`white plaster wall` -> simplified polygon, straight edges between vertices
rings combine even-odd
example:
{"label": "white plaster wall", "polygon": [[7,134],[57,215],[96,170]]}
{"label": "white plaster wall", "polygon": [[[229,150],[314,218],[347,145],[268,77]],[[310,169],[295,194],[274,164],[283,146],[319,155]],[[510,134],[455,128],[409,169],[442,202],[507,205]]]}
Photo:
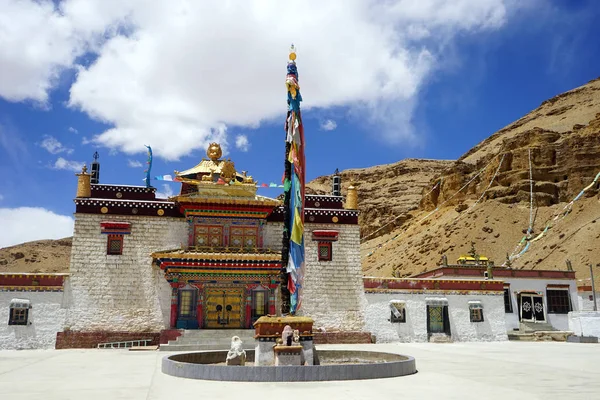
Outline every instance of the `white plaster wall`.
{"label": "white plaster wall", "polygon": [[[0,350],[13,349],[52,349],[56,346],[56,333],[63,330],[67,310],[63,306],[63,292],[36,292],[8,291],[0,293]],[[29,299],[32,307],[29,311],[29,320],[31,324],[24,326],[8,325],[10,311],[9,310],[10,302],[12,298]]]}
{"label": "white plaster wall", "polygon": [[[304,280],[303,301],[299,314],[312,317],[315,321],[314,327],[332,331],[363,331],[365,327],[365,313],[366,301],[364,292],[360,256],[360,234],[358,225],[316,224],[308,222],[305,226],[305,256],[306,270]],[[318,262],[318,242],[312,240],[312,230],[338,230],[338,241],[332,243],[332,261]]]}
{"label": "white plaster wall", "polygon": [[283,222],[267,222],[263,230],[263,247],[275,250],[281,251],[282,246],[283,228]]}
{"label": "white plaster wall", "polygon": [[576,280],[552,279],[547,279],[541,278],[537,279],[527,278],[502,278],[503,281],[510,284],[511,299],[513,306],[513,315],[511,316],[507,313],[506,317],[507,329],[511,330],[519,327],[519,305],[517,302],[517,292],[525,290],[531,290],[541,292],[543,296],[545,309],[546,321],[558,330],[568,330],[568,314],[560,314],[548,313],[548,308],[546,292],[547,285],[552,284],[569,285],[569,294],[573,310],[577,311],[579,307],[576,284]]}
{"label": "white plaster wall", "polygon": [[[186,221],[182,219],[164,217],[76,214],[70,269],[71,279],[70,307],[67,314],[66,327],[78,331],[122,331],[137,332],[158,331],[168,327],[170,296],[167,283],[162,276],[163,272],[152,264],[151,253],[156,251],[177,248],[188,240],[188,229]],[[116,221],[129,222],[131,226],[131,234],[124,235],[123,255],[106,255],[107,236],[100,233],[100,221]]]}
{"label": "white plaster wall", "polygon": [[[366,329],[376,335],[377,342],[424,342],[428,341],[427,332],[426,297],[443,297],[447,299],[452,340],[457,341],[501,341],[508,340],[505,323],[504,312],[504,302],[502,294],[483,294],[475,292],[465,295],[430,292],[426,294],[420,293],[411,293],[399,291],[395,293],[367,293],[366,297],[368,304],[366,314]],[[406,323],[390,323],[390,300],[402,300],[406,302]],[[473,300],[481,301],[483,308],[484,322],[470,322],[468,301]]]}
{"label": "white plaster wall", "polygon": [[[593,311],[593,299],[589,299],[592,295],[592,291],[586,291],[584,292],[578,292],[578,303],[580,311]],[[600,293],[596,291],[596,300],[597,310],[600,310]]]}
{"label": "white plaster wall", "polygon": [[570,312],[568,315],[568,330],[573,332],[579,336],[591,336],[600,337],[600,311],[580,311],[578,312]]}

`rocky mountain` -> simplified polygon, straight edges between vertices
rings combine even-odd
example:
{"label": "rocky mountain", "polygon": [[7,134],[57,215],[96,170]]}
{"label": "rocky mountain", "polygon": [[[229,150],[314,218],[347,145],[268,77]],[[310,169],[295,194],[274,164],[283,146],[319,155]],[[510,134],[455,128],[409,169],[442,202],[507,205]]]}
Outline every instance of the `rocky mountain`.
{"label": "rocky mountain", "polygon": [[[404,224],[386,235],[366,241],[362,245],[363,269],[367,275],[387,276],[391,275],[406,276],[435,267],[444,253],[451,262],[469,249],[471,240],[475,242],[478,251],[500,264],[504,262],[508,253],[512,254],[520,240],[526,235],[532,219],[531,239],[540,234],[578,193],[592,182],[600,170],[600,78],[543,102],[540,106],[522,118],[495,133],[461,157],[453,166],[431,180],[429,186],[441,182],[435,190],[421,198],[418,210],[413,211]],[[597,256],[600,252],[600,208],[597,183],[577,201],[568,215],[557,220],[542,238],[531,244],[527,252],[513,262],[514,268],[564,269],[566,260],[570,259],[580,278],[585,280],[589,274],[588,263],[599,263]]]}
{"label": "rocky mountain", "polygon": [[[359,169],[351,169],[340,172],[342,183],[342,195],[346,196],[347,188],[351,181],[356,183],[358,194],[360,215],[361,237],[375,237],[390,231],[406,222],[411,216],[408,212],[418,207],[423,192],[431,189],[430,182],[447,168],[453,165],[455,161],[412,159],[406,159],[396,163]],[[332,175],[319,177],[308,183],[306,191],[310,194],[331,194]],[[379,230],[384,225],[383,229]]]}
{"label": "rocky mountain", "polygon": [[57,240],[46,240],[34,241],[0,249],[0,272],[41,273],[68,272],[69,268],[72,238],[65,238]]}

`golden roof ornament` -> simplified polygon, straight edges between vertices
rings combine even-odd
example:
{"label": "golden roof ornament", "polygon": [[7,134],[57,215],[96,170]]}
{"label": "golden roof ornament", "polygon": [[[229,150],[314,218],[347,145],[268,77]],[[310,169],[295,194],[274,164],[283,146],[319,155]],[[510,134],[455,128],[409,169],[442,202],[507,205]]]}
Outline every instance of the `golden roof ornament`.
{"label": "golden roof ornament", "polygon": [[214,162],[218,161],[221,158],[222,154],[222,150],[220,144],[213,142],[208,146],[206,155],[207,154],[208,158]]}
{"label": "golden roof ornament", "polygon": [[221,168],[221,172],[220,175],[221,179],[227,183],[231,182],[235,177],[236,175],[236,171],[234,165],[234,163],[230,161],[232,160],[226,160],[228,161],[223,161],[223,164]]}

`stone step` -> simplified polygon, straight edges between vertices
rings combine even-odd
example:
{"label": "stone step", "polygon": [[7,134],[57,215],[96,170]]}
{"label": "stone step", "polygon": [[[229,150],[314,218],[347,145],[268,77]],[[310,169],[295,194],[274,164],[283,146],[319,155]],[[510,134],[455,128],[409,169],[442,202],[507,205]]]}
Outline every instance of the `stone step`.
{"label": "stone step", "polygon": [[252,329],[229,329],[225,330],[207,329],[199,329],[197,330],[185,330],[182,335],[174,340],[168,342],[168,346],[194,346],[200,349],[229,349],[231,344],[231,339],[234,335],[240,337],[245,347],[247,343],[253,349],[255,341],[254,336],[255,331]]}
{"label": "stone step", "polygon": [[573,332],[569,331],[564,331],[553,330],[549,331],[545,331],[523,332],[514,332],[508,333],[508,340],[529,341],[567,341],[569,336],[573,335]]}
{"label": "stone step", "polygon": [[[192,351],[215,350],[223,350],[228,351],[230,348],[230,343],[220,345],[216,344],[173,344],[164,344],[160,345],[159,350],[162,351]],[[251,350],[255,348],[255,342],[249,343],[244,342],[242,347],[246,350]]]}
{"label": "stone step", "polygon": [[184,330],[182,337],[228,337],[237,336],[241,337],[243,336],[247,337],[254,336],[254,329],[238,329],[216,330],[199,329],[197,330]]}
{"label": "stone step", "polygon": [[548,331],[554,331],[556,330],[552,325],[548,323],[536,322],[520,322],[520,328],[519,328],[521,332],[527,332]]}
{"label": "stone step", "polygon": [[[225,344],[229,345],[231,342],[230,338],[223,339],[213,338],[209,338],[205,339],[184,339],[172,341],[169,341],[169,344],[180,344],[184,345],[191,344]],[[240,338],[243,343],[249,342],[250,343],[254,343],[256,339],[252,338]]]}

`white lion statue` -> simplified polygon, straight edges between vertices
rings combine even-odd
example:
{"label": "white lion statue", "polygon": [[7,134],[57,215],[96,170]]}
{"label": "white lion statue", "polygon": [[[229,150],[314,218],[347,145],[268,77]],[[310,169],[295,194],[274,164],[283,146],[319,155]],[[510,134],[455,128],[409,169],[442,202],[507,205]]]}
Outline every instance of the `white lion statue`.
{"label": "white lion statue", "polygon": [[241,339],[237,336],[233,336],[231,342],[231,347],[227,355],[226,365],[237,365],[244,366],[246,358],[246,353],[243,347],[243,343]]}

